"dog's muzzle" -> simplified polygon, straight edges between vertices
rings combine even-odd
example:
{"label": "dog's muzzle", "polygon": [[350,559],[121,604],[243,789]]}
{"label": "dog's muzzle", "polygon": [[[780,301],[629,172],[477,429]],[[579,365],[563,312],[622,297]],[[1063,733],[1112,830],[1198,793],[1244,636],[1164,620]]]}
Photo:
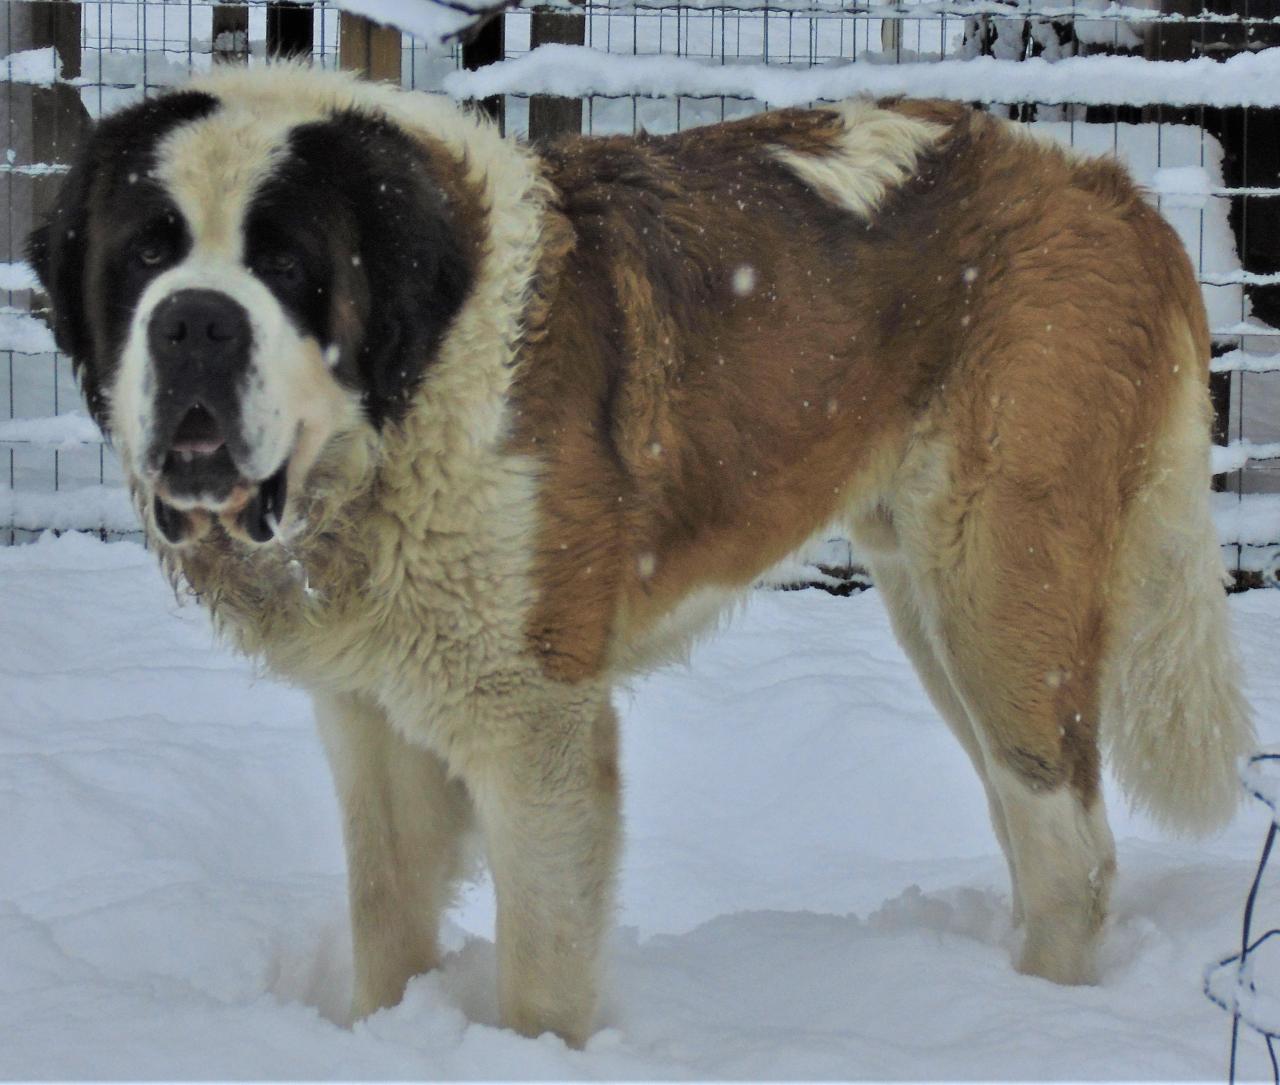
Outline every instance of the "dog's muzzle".
{"label": "dog's muzzle", "polygon": [[220,291],[184,288],[157,304],[147,328],[153,387],[153,436],[144,464],[154,491],[153,511],[158,528],[172,544],[188,539],[207,518],[189,514],[202,509],[216,513],[227,527],[258,543],[272,539],[284,509],[287,459],[269,478],[255,479],[243,466],[252,462],[252,451],[242,425],[241,404],[249,373],[254,336],[248,315],[241,304]]}

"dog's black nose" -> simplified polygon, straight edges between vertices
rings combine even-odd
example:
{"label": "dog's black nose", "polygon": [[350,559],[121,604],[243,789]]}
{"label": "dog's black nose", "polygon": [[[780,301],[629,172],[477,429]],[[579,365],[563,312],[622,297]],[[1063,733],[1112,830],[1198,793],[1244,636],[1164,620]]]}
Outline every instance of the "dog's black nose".
{"label": "dog's black nose", "polygon": [[225,294],[213,290],[189,289],[173,293],[156,307],[148,327],[148,340],[153,359],[162,365],[211,365],[219,367],[233,367],[247,364],[252,334],[247,313],[240,304]]}

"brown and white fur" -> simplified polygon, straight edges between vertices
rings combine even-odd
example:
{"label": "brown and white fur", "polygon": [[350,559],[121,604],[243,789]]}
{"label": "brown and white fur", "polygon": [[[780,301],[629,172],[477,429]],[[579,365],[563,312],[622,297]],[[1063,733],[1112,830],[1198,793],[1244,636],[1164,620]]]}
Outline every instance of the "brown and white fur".
{"label": "brown and white fur", "polygon": [[[852,531],[927,690],[979,771],[1026,933],[1018,968],[1062,983],[1092,983],[1115,859],[1100,790],[1100,741],[1136,803],[1176,830],[1211,831],[1233,813],[1235,763],[1254,741],[1227,626],[1219,553],[1209,516],[1208,335],[1197,283],[1176,237],[1115,162],[1073,156],[959,105],[894,100],[785,111],[668,137],[573,139],[532,151],[444,101],[292,66],[217,74],[101,126],[31,252],[97,415],[114,435],[160,557],[244,650],[312,692],[344,814],[356,959],[356,1015],[398,1002],[408,978],[439,963],[436,925],[460,868],[459,841],[473,823],[482,832],[497,891],[500,1007],[507,1026],[582,1043],[591,1029],[618,842],[619,781],[612,685],[671,656],[762,573],[832,523]],[[372,249],[362,231],[410,229],[349,190],[365,173],[423,206],[423,273],[376,278],[401,242]],[[218,342],[192,362],[179,342],[203,316],[165,326],[158,315],[177,291],[246,317],[232,358]],[[139,182],[114,161],[137,161],[162,220],[129,228],[126,201]],[[290,236],[262,242],[306,195],[309,170],[327,187]],[[260,222],[252,209],[279,177],[283,202]],[[391,281],[426,293],[388,310]],[[185,405],[166,414],[158,382]],[[197,369],[209,393],[185,391]]]}

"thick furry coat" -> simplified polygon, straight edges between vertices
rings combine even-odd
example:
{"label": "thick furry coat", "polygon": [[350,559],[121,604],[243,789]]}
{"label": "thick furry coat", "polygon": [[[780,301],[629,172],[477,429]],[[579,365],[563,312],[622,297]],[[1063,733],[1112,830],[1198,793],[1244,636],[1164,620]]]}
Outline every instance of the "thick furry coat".
{"label": "thick furry coat", "polygon": [[313,692],[345,816],[360,1014],[397,1001],[409,977],[438,963],[436,929],[470,824],[482,830],[497,889],[501,1008],[507,1025],[582,1041],[589,1032],[619,833],[613,683],[674,655],[767,568],[834,523],[854,534],[927,689],[973,760],[987,793],[1026,933],[1018,967],[1063,982],[1090,982],[1115,859],[1099,788],[1101,739],[1136,800],[1177,829],[1208,830],[1234,809],[1234,762],[1253,742],[1226,623],[1219,554],[1208,512],[1207,330],[1197,284],[1177,238],[1113,161],[1080,158],[959,105],[899,100],[780,112],[672,136],[569,140],[534,152],[444,101],[292,67],[219,74],[101,123],[31,252],[96,416],[113,434],[163,561],[244,649]]}

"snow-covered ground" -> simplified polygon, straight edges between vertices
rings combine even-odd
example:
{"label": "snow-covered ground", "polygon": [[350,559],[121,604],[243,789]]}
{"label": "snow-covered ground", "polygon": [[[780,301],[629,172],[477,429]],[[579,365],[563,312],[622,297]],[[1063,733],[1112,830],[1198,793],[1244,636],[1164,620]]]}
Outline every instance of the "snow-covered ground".
{"label": "snow-covered ground", "polygon": [[[1251,802],[1224,836],[1198,845],[1165,839],[1111,797],[1121,867],[1100,987],[1066,990],[1012,971],[1007,882],[974,773],[916,685],[874,591],[843,600],[814,591],[758,593],[729,628],[697,649],[690,666],[666,670],[622,695],[628,836],[599,1030],[583,1052],[497,1030],[489,887],[473,883],[450,915],[445,969],[413,981],[403,1004],[352,1028],[342,1020],[351,974],[338,818],[305,697],[261,676],[215,643],[201,609],[178,603],[141,547],[73,536],[0,551],[0,1078],[680,1078],[1219,1079],[1225,1074],[1229,1019],[1201,996],[1202,969],[1235,948],[1241,906],[1266,823],[1266,808]],[[1280,743],[1280,679],[1275,668],[1280,592],[1254,592],[1231,600],[1265,741]],[[1243,1068],[1255,1079],[1267,1068],[1259,1040],[1245,1038]],[[1280,884],[1269,884],[1258,922],[1280,918]]]}

